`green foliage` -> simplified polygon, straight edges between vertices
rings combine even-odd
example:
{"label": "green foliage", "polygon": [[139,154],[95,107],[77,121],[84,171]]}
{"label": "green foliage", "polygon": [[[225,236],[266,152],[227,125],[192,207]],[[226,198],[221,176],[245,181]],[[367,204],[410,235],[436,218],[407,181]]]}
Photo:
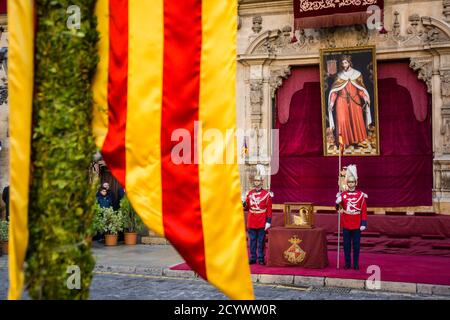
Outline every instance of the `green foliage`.
{"label": "green foliage", "polygon": [[[25,272],[28,291],[32,299],[87,299],[94,265],[90,244],[84,240],[90,233],[94,216],[93,207],[95,200],[95,185],[89,182],[89,168],[95,149],[91,127],[93,106],[91,85],[98,59],[96,44],[98,40],[94,10],[96,0],[36,0],[37,28],[35,42],[35,78],[33,110],[32,157],[32,176],[30,192],[29,217],[30,238],[26,260],[27,264]],[[75,265],[81,269],[81,290],[71,290],[67,288],[68,268]],[[66,24],[70,15],[66,11],[70,5],[79,6],[81,14],[81,28],[69,30]]]}
{"label": "green foliage", "polygon": [[4,242],[8,241],[9,237],[8,232],[9,226],[9,222],[6,220],[0,220],[0,241],[4,241]]}
{"label": "green foliage", "polygon": [[103,211],[101,207],[100,207],[98,203],[95,203],[94,208],[94,215],[92,224],[89,227],[88,231],[88,235],[93,236],[94,234],[103,232],[104,227],[103,224]]}
{"label": "green foliage", "polygon": [[107,208],[101,208],[100,219],[99,225],[102,232],[112,235],[116,235],[124,229],[124,218],[123,214],[119,211],[114,211],[112,207]]}
{"label": "green foliage", "polygon": [[124,228],[126,232],[139,232],[143,230],[145,226],[138,214],[136,212],[131,205],[130,201],[129,200],[126,195],[121,199],[120,204],[120,206],[119,210],[122,214],[124,218]]}

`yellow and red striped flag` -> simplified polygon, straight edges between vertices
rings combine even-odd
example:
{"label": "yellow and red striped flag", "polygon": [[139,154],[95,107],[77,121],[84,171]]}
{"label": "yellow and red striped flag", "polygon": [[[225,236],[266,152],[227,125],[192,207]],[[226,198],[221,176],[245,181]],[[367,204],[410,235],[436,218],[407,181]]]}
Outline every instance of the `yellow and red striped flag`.
{"label": "yellow and red striped flag", "polygon": [[[131,203],[148,227],[167,238],[195,272],[234,299],[254,299],[247,254],[244,219],[240,197],[240,184],[236,153],[233,161],[227,161],[227,151],[236,149],[234,135],[225,133],[236,128],[236,95],[235,91],[237,12],[237,0],[97,0],[98,25],[101,36],[99,46],[100,60],[94,85],[95,110],[93,127],[96,141],[108,166],[114,175],[125,188]],[[213,157],[218,161],[202,162],[202,156],[207,148],[193,141],[209,129],[221,133],[226,140]],[[187,155],[193,162],[177,164],[172,158],[173,149],[179,142],[176,132],[187,133],[193,140],[189,142],[192,152]]]}
{"label": "yellow and red striped flag", "polygon": [[28,203],[29,197],[28,192],[30,180],[30,170],[32,118],[32,109],[34,78],[34,36],[35,28],[34,1],[26,0],[8,0],[8,37],[9,41],[8,56],[10,62],[8,68],[10,139],[10,217],[9,240],[9,288],[8,299],[20,299],[22,293],[24,282],[23,266],[28,245]]}

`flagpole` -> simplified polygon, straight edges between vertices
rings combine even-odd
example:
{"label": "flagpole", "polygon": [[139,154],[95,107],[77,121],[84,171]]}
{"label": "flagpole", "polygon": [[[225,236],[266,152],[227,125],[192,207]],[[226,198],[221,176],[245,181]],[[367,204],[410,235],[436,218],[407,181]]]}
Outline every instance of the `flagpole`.
{"label": "flagpole", "polygon": [[[339,209],[338,211],[338,238],[337,257],[337,264],[336,268],[339,269],[340,253],[340,216],[341,214]],[[341,139],[339,139],[339,150],[338,148],[339,156],[338,180],[338,184],[339,192],[343,191],[341,189],[340,177],[341,169]]]}

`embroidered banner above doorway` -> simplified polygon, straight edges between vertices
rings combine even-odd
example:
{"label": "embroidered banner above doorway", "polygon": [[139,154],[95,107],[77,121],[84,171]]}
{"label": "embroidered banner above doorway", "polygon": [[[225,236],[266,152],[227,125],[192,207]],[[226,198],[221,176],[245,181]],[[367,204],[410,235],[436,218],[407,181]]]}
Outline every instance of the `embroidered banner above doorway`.
{"label": "embroidered banner above doorway", "polygon": [[316,28],[338,26],[358,24],[366,23],[368,17],[367,8],[373,5],[377,6],[382,10],[384,6],[384,0],[294,0],[294,8],[295,28]]}

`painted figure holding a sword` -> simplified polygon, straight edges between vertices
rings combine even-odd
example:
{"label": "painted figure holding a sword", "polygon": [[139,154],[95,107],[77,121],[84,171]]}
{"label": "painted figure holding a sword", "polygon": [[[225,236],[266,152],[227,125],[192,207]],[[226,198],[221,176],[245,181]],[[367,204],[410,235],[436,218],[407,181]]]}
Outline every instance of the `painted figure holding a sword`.
{"label": "painted figure holding a sword", "polygon": [[364,84],[361,72],[353,68],[352,63],[352,57],[349,55],[343,55],[340,60],[341,71],[337,75],[328,96],[328,108],[329,128],[336,131],[336,137],[341,136],[346,149],[350,145],[357,147],[367,147],[368,143],[368,138],[367,129],[372,122],[372,118],[370,108],[370,96]]}

